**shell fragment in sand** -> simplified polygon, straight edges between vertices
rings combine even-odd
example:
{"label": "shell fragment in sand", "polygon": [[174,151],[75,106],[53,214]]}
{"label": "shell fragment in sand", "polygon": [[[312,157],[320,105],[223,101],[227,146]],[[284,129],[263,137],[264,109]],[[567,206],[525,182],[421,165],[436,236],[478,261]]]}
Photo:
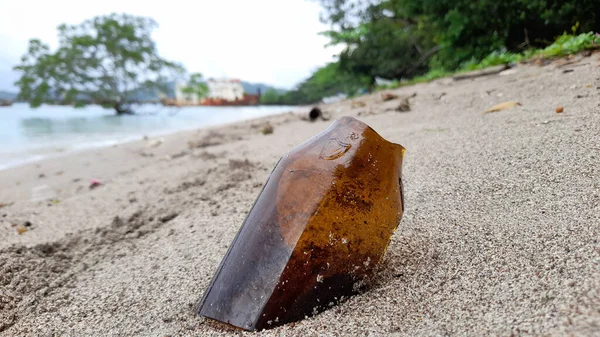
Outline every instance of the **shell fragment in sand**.
{"label": "shell fragment in sand", "polygon": [[491,107],[483,112],[485,113],[496,112],[508,109],[510,109],[516,106],[522,106],[520,105],[522,104],[517,101],[507,101]]}

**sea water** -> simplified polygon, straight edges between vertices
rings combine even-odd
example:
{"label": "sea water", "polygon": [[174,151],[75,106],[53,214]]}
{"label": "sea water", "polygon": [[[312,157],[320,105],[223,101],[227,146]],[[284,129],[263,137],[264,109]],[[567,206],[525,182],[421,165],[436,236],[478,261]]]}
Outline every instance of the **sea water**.
{"label": "sea water", "polygon": [[112,110],[96,106],[75,109],[67,106],[42,106],[33,110],[25,103],[16,103],[9,107],[0,107],[0,170],[25,163],[84,149],[109,146],[124,142],[140,139],[144,136],[153,136],[171,133],[182,130],[198,128],[223,124],[291,111],[293,107],[279,106],[217,107],[187,107],[181,108],[152,105],[141,106],[137,109],[138,115],[116,116]]}

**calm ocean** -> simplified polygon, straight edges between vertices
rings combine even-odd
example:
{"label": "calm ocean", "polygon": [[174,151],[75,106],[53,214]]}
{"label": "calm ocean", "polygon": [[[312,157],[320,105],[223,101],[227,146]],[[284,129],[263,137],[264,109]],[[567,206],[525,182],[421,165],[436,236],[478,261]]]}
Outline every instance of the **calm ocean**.
{"label": "calm ocean", "polygon": [[278,106],[258,107],[195,107],[175,108],[156,105],[143,106],[138,110],[144,116],[115,116],[113,112],[97,106],[91,106],[81,109],[62,106],[43,106],[33,110],[25,103],[16,103],[9,107],[0,107],[0,169],[6,168],[70,152],[91,148],[108,146],[123,142],[139,139],[145,135],[150,136],[171,133],[181,130],[217,125],[291,111],[291,107]]}

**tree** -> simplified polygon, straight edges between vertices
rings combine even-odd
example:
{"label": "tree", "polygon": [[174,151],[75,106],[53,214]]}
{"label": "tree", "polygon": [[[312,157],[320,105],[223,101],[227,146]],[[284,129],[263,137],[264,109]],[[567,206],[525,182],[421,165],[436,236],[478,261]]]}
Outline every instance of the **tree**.
{"label": "tree", "polygon": [[330,38],[332,44],[340,44],[346,47],[339,56],[340,67],[347,71],[369,77],[372,86],[375,82],[375,78],[400,79],[404,77],[411,77],[426,72],[429,58],[435,54],[439,49],[433,41],[433,33],[426,28],[426,16],[411,16],[406,10],[406,3],[411,0],[389,0],[385,1],[367,0],[320,0],[325,10],[325,15],[322,20],[330,24],[331,30],[322,34]]}
{"label": "tree", "polygon": [[322,20],[332,27],[326,34],[334,43],[346,46],[340,57],[341,67],[351,72],[387,78],[411,77],[430,69],[455,70],[469,62],[478,62],[493,52],[501,50],[521,53],[524,49],[546,47],[565,31],[570,32],[572,27],[578,27],[581,32],[600,31],[600,2],[593,0],[515,0],[493,1],[453,0],[315,0],[323,6]]}
{"label": "tree", "polygon": [[[319,102],[325,97],[336,95],[342,93],[352,96],[363,90],[367,89],[369,85],[369,77],[354,74],[341,69],[339,62],[332,62],[316,70],[310,77],[299,84],[296,88],[281,95],[278,100],[278,104],[292,105],[303,104],[310,104]],[[275,99],[270,96],[269,99]]]}
{"label": "tree", "polygon": [[20,88],[19,99],[27,100],[33,108],[45,103],[71,104],[78,106],[94,103],[113,108],[117,114],[133,113],[132,105],[140,101],[142,97],[168,91],[167,83],[183,74],[183,67],[178,64],[161,58],[151,37],[152,30],[158,26],[153,19],[122,14],[112,14],[93,18],[78,25],[69,25],[63,24],[58,27],[59,47],[55,52],[51,52],[48,45],[37,39],[30,40],[28,51],[14,69],[21,73],[21,77],[15,84]]}
{"label": "tree", "polygon": [[191,75],[186,87],[182,88],[182,93],[183,93],[190,98],[194,96],[198,99],[202,99],[208,95],[209,91],[208,85],[203,81],[203,75],[200,73],[195,73]]}
{"label": "tree", "polygon": [[261,96],[260,99],[260,103],[264,105],[270,105],[281,104],[283,98],[282,97],[274,88],[270,88],[264,92]]}
{"label": "tree", "polygon": [[406,10],[411,15],[428,17],[431,30],[435,32],[435,38],[441,49],[432,65],[450,70],[456,69],[463,63],[472,60],[481,60],[492,52],[502,49],[521,52],[525,49],[535,47],[544,47],[550,44],[565,31],[571,32],[571,27],[579,25],[582,32],[596,31],[600,30],[600,2],[593,0],[519,0],[493,1],[450,0],[405,0],[407,4]]}

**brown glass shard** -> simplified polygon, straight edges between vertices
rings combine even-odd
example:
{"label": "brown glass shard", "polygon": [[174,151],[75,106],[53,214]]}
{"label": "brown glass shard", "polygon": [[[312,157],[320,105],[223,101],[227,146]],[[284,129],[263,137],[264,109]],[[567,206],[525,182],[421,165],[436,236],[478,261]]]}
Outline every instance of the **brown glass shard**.
{"label": "brown glass shard", "polygon": [[343,117],[332,124],[329,128],[293,149],[277,164],[225,256],[198,306],[198,314],[247,330],[260,330],[299,320],[319,312],[335,304],[344,297],[354,294],[358,283],[373,273],[375,267],[381,260],[403,213],[403,201],[400,177],[404,147],[385,140],[365,124],[351,117]]}

